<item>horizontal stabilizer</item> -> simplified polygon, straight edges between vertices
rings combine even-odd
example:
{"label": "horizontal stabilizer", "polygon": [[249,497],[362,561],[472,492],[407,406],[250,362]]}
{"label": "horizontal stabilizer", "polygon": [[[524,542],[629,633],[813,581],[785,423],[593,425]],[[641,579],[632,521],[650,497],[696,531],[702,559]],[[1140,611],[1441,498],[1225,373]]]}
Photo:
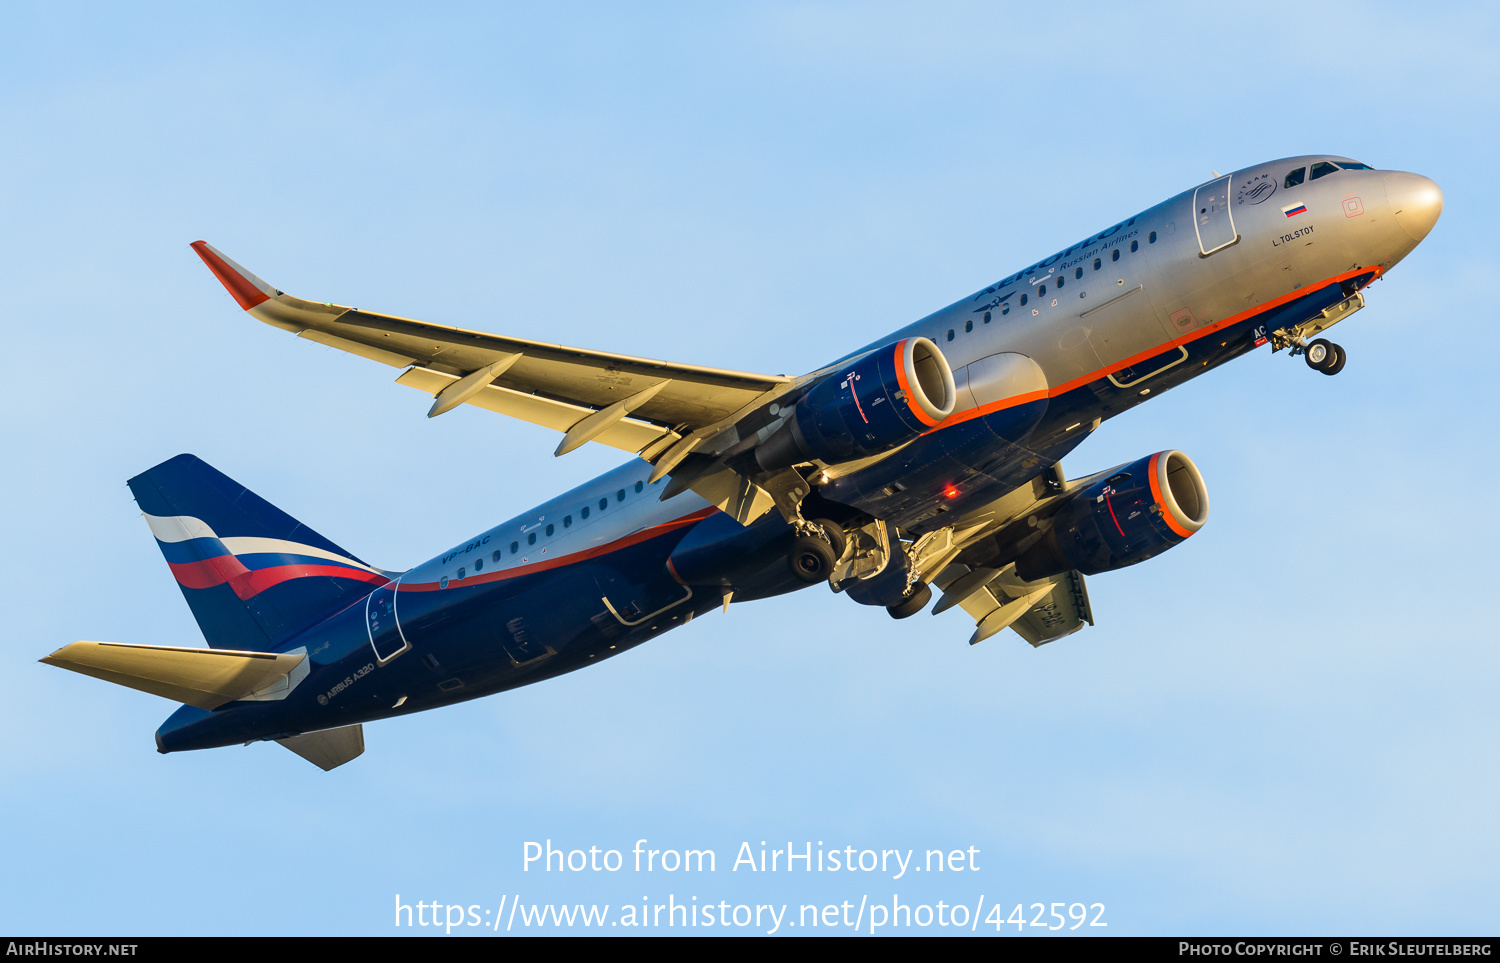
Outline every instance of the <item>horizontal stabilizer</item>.
{"label": "horizontal stabilizer", "polygon": [[186,648],[79,641],[60,649],[39,661],[207,710],[253,695],[285,679],[307,659],[305,653],[281,654],[220,649]]}
{"label": "horizontal stabilizer", "polygon": [[326,771],[331,770],[361,755],[365,749],[361,724],[314,732],[276,740],[282,745]]}

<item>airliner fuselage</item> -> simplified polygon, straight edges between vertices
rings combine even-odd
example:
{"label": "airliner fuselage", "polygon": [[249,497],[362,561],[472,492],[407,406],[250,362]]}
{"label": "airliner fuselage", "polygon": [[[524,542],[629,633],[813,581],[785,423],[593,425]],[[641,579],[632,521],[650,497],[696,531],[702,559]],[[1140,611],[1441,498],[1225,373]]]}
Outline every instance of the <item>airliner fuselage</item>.
{"label": "airliner fuselage", "polygon": [[[320,577],[344,578],[335,610],[307,618],[289,593],[309,561],[293,536],[274,552],[239,551],[172,493],[190,489],[208,466],[182,455],[131,483],[173,565],[185,594],[222,590],[228,614],[239,603],[255,618],[257,572],[267,591],[288,593],[279,611],[290,632],[259,647],[236,642],[233,618],[195,610],[212,646],[306,655],[278,687],[210,709],[185,704],[156,733],[161,752],[297,736],[470,699],[546,679],[603,660],[732,602],[790,592],[816,582],[787,564],[788,549],[808,534],[802,516],[821,520],[848,568],[849,540],[888,539],[871,557],[904,574],[876,593],[848,570],[841,586],[853,600],[898,607],[934,581],[956,598],[984,573],[1011,571],[1015,586],[1064,568],[1091,573],[1134,562],[1196,531],[1207,511],[1206,495],[1186,489],[1186,510],[1144,486],[1137,524],[1159,524],[1166,541],[1108,561],[1088,561],[1109,547],[1085,534],[1040,536],[1053,517],[1026,508],[1074,494],[1056,464],[1104,421],[1262,345],[1289,349],[1326,374],[1343,368],[1343,348],[1314,336],[1364,305],[1363,290],[1414,248],[1439,217],[1443,195],[1419,174],[1372,170],[1342,157],[1309,156],[1279,160],[1218,177],[1084,238],[799,380],[774,403],[739,417],[736,440],[711,455],[777,496],[779,508],[750,517],[691,488],[672,490],[683,468],[661,472],[642,457],[487,530],[402,573],[383,572],[323,545]],[[951,373],[950,402],[909,440],[874,453],[822,457],[808,413],[792,437],[787,412],[815,382],[846,393],[852,418],[872,419],[871,404],[900,405],[920,387],[903,381],[883,397],[865,388],[877,379],[853,367],[866,358],[923,339],[935,346]],[[1141,460],[1089,489],[1110,538],[1131,536],[1120,498],[1133,472],[1163,481],[1190,461]],[[996,605],[1037,604],[1014,589]],[[702,445],[680,466],[708,465]],[[774,479],[792,477],[792,497]]]}

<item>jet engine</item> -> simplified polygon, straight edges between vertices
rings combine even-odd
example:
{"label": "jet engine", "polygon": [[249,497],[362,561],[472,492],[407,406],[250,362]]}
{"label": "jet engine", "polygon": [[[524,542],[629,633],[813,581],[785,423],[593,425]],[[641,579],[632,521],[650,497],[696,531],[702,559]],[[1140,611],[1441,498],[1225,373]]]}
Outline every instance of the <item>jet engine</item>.
{"label": "jet engine", "polygon": [[1022,579],[1033,580],[1073,570],[1091,575],[1136,564],[1177,545],[1199,530],[1208,519],[1209,501],[1203,479],[1193,462],[1180,451],[1164,451],[1145,457],[1117,469],[1072,495],[1054,515],[1049,531],[1016,560],[1016,574]]}
{"label": "jet engine", "polygon": [[756,449],[756,460],[765,471],[777,471],[801,462],[818,460],[832,464],[883,453],[914,439],[949,416],[955,408],[956,394],[953,371],[935,343],[924,337],[912,337],[885,346],[835,370],[803,395],[782,427]]}

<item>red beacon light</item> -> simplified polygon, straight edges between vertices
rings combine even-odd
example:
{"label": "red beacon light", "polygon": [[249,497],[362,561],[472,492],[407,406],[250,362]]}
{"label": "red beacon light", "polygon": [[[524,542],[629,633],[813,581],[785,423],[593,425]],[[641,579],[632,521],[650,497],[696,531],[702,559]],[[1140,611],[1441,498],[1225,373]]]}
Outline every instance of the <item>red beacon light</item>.
{"label": "red beacon light", "polygon": [[956,486],[950,483],[943,490],[943,496],[949,499],[952,499],[958,497],[959,491]]}

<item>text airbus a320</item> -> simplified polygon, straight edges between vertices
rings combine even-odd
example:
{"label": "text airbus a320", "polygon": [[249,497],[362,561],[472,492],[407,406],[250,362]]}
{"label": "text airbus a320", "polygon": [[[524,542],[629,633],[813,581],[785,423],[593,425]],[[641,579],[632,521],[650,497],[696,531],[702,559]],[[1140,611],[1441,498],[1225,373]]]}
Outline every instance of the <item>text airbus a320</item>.
{"label": "text airbus a320", "polygon": [[1170,450],[1069,480],[1059,461],[1108,419],[1267,343],[1332,376],[1346,365],[1345,349],[1320,335],[1366,305],[1364,289],[1412,251],[1437,222],[1444,201],[1437,185],[1419,174],[1378,170],[1342,157],[1304,156],[1255,165],[1186,190],[802,377],[768,376],[630,357],[443,326],[284,295],[201,240],[191,245],[245,312],[285,332],[400,369],[397,381],[433,396],[431,417],[466,403],[560,431],[559,456],[592,441],[631,453],[628,463],[401,572],[371,565],[191,455],[177,455],[128,482],[210,648],[76,641],[41,661],[183,702],[155,733],[161,753],[273,739],[328,770],[363,752],[362,723],[500,692],[606,660],[713,609],[826,583],[851,603],[884,607],[897,619],[923,611],[961,608],[974,622],[971,645],[1009,628],[1037,647],[1094,622],[1084,578],[1144,561],[1195,534],[1209,517],[1207,487],[1190,457]]}

